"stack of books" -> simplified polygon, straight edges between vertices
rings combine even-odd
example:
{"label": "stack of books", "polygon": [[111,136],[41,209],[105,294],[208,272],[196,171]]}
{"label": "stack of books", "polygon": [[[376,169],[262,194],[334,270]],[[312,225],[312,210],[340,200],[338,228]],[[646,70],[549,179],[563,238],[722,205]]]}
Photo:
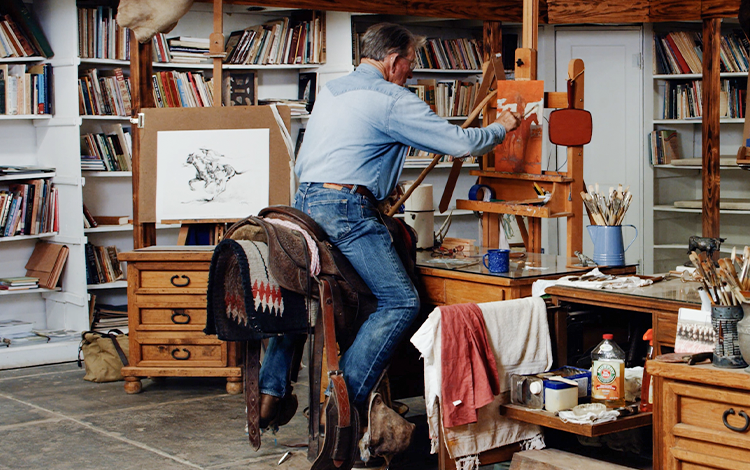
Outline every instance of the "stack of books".
{"label": "stack of books", "polygon": [[128,333],[128,316],[127,305],[119,305],[95,304],[91,328],[92,331],[97,331],[105,333],[113,329],[121,330],[124,333]]}
{"label": "stack of books", "polygon": [[102,123],[101,126],[105,132],[85,134],[81,136],[81,169],[97,171],[132,171],[132,158],[131,149],[132,143],[130,132],[119,123],[111,124]]}
{"label": "stack of books", "polygon": [[[658,34],[654,36],[654,72],[658,74],[702,74],[702,35],[698,32],[683,31],[681,32],[670,32],[666,34]],[[721,72],[747,72],[750,64],[750,42],[740,29],[721,36],[720,43],[720,52]]]}
{"label": "stack of books", "polygon": [[167,41],[168,45],[168,51],[160,51],[161,57],[170,57],[172,63],[178,63],[197,64],[206,63],[210,60],[207,54],[209,53],[210,41],[208,38],[201,38],[180,36],[182,37],[169,38]]}
{"label": "stack of books", "polygon": [[663,129],[650,132],[651,165],[667,164],[671,164],[673,160],[680,159],[679,142],[679,136],[676,130]]}
{"label": "stack of books", "polygon": [[277,104],[286,106],[290,108],[291,116],[302,116],[309,115],[309,111],[307,109],[307,104],[308,104],[306,100],[298,100],[275,98],[270,98],[266,99],[258,100],[259,105],[266,105]]}
{"label": "stack of books", "polygon": [[28,276],[19,276],[17,277],[8,277],[0,278],[0,290],[22,290],[35,289],[39,287],[38,283],[40,278]]}

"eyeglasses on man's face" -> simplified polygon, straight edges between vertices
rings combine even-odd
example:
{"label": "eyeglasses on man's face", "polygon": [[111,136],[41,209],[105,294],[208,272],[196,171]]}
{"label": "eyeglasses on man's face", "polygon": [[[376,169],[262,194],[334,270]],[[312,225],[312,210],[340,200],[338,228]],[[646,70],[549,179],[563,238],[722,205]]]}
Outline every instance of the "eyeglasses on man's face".
{"label": "eyeglasses on man's face", "polygon": [[410,63],[409,64],[410,71],[414,71],[416,68],[418,64],[416,55],[413,60],[406,57],[399,55],[398,57]]}

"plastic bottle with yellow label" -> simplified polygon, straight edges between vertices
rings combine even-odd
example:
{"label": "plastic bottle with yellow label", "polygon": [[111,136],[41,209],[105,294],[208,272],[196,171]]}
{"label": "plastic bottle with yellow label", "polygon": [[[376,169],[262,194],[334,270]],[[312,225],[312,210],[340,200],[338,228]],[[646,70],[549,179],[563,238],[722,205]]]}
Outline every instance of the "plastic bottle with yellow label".
{"label": "plastic bottle with yellow label", "polygon": [[625,406],[624,374],[625,364],[624,366],[625,353],[613,340],[613,334],[604,334],[602,342],[592,351],[591,355],[593,364],[591,398],[592,402],[605,404],[608,408],[616,408]]}

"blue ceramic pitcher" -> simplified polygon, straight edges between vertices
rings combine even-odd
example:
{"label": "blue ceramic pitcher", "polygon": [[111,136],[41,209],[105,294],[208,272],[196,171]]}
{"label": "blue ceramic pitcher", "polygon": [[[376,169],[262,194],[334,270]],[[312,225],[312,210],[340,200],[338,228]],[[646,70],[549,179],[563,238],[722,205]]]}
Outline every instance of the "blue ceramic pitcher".
{"label": "blue ceramic pitcher", "polygon": [[[594,246],[593,260],[597,265],[608,266],[621,266],[625,265],[625,252],[630,247],[637,237],[638,232],[635,226],[631,225],[606,226],[594,225],[589,225],[587,228]],[[622,227],[632,227],[635,231],[635,235],[626,248],[624,248],[622,233]]]}

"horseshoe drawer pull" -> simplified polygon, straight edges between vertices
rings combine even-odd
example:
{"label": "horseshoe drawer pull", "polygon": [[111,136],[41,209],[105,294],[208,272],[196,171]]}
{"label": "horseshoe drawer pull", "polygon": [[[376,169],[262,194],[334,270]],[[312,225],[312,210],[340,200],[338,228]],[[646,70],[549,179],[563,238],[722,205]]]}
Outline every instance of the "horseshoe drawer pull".
{"label": "horseshoe drawer pull", "polygon": [[[175,275],[171,277],[170,281],[173,286],[178,287],[185,287],[189,285],[190,283],[190,279],[188,276],[184,275]],[[184,279],[185,281],[184,283],[180,283],[174,282],[179,279]]]}
{"label": "horseshoe drawer pull", "polygon": [[186,360],[190,359],[191,355],[190,351],[187,349],[183,348],[182,351],[186,354],[183,356],[178,357],[177,354],[181,351],[177,348],[175,348],[171,353],[172,357],[177,360]]}
{"label": "horseshoe drawer pull", "polygon": [[746,432],[750,427],[750,417],[746,414],[744,410],[741,410],[738,414],[740,417],[744,418],[745,422],[744,426],[740,427],[736,427],[731,425],[727,422],[727,416],[735,414],[734,408],[730,408],[725,411],[722,418],[725,426],[729,429],[738,432]]}
{"label": "horseshoe drawer pull", "polygon": [[[174,324],[189,324],[191,320],[191,319],[190,315],[186,313],[183,309],[175,309],[174,311],[173,309],[173,314],[171,315],[171,319]],[[178,321],[176,317],[183,317],[186,319]]]}

